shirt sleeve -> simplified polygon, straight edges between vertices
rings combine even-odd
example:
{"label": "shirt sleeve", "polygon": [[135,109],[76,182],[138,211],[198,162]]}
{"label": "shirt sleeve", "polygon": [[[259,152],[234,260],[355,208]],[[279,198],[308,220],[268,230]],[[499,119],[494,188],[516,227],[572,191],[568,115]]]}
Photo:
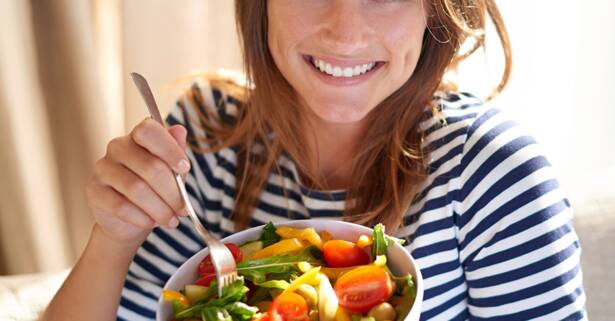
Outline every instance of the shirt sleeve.
{"label": "shirt sleeve", "polygon": [[[229,107],[226,103],[229,99],[218,90],[210,87],[208,81],[197,82],[179,98],[166,119],[168,125],[183,125],[188,131],[187,139],[194,143],[192,147],[185,150],[191,162],[191,170],[184,178],[188,193],[195,211],[207,229],[219,238],[228,235],[233,231],[233,226],[228,208],[232,208],[234,179],[232,175],[234,156],[229,150],[213,153],[204,152],[199,149],[209,147],[201,141],[208,135],[202,124],[202,117],[214,117],[224,121],[223,117],[230,119],[231,115],[227,113]],[[204,247],[204,243],[195,232],[189,219],[183,216],[177,229],[155,228],[138,250],[130,266],[121,295],[117,316],[117,320],[136,321],[155,320],[155,315],[163,286],[180,265]]]}
{"label": "shirt sleeve", "polygon": [[475,120],[468,130],[460,168],[459,191],[455,208],[458,234],[460,257],[468,287],[468,311],[470,320],[585,320],[585,297],[582,287],[582,276],[579,259],[580,253],[579,243],[571,222],[572,214],[570,205],[558,183],[555,172],[532,137],[527,135],[519,124],[508,119],[498,110],[488,109]]}

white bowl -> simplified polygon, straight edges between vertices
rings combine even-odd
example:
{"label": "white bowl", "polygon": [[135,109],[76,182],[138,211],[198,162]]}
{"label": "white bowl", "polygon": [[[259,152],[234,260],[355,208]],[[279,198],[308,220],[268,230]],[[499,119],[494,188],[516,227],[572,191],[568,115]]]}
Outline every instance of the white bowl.
{"label": "white bowl", "polygon": [[[415,301],[410,312],[404,321],[419,321],[424,288],[421,273],[416,263],[406,250],[396,242],[392,247],[389,247],[387,255],[388,261],[388,266],[395,275],[405,275],[409,273],[413,276],[417,291]],[[311,220],[298,220],[279,223],[274,224],[279,225],[301,228],[312,227],[319,231],[326,230],[336,239],[341,239],[355,242],[359,236],[363,234],[371,235],[372,229],[359,225],[342,221],[310,219]],[[185,285],[194,283],[198,277],[197,270],[199,264],[208,253],[208,249],[204,248],[181,265],[165,284],[164,289],[173,290],[178,290],[183,289]],[[252,240],[256,240],[260,237],[263,225],[245,230],[227,237],[222,240],[223,243],[231,242],[240,245]],[[161,295],[158,302],[158,310],[156,316],[156,321],[168,321],[173,318],[172,305],[168,302],[163,302]]]}

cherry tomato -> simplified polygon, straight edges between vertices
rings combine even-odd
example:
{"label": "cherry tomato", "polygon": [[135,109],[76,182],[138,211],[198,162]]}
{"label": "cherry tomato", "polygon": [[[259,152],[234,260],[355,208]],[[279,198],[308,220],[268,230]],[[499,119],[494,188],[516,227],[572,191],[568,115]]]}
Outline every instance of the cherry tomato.
{"label": "cherry tomato", "polygon": [[365,251],[355,244],[355,243],[343,240],[331,240],[324,243],[323,250],[324,258],[328,266],[333,267],[347,267],[368,264],[370,261],[370,256]]}
{"label": "cherry tomato", "polygon": [[216,273],[214,272],[210,273],[209,273],[203,276],[196,281],[195,284],[203,286],[209,286],[213,280],[214,281],[216,278]]}
{"label": "cherry tomato", "polygon": [[[215,273],[215,269],[211,260],[210,254],[208,255],[200,262],[198,269],[198,274],[203,277],[204,277],[212,273],[216,274]],[[227,243],[226,246],[231,252],[236,263],[240,262],[242,258],[242,254],[240,248],[236,244],[232,243]]]}
{"label": "cherry tomato", "polygon": [[366,313],[376,305],[386,301],[392,293],[393,289],[393,284],[388,274],[383,268],[375,266],[363,266],[354,269],[342,275],[335,283],[334,289],[339,300],[340,306],[354,312]]}
{"label": "cherry tomato", "polygon": [[272,321],[308,321],[308,305],[304,298],[298,294],[291,292],[285,292],[275,298],[268,312],[271,316]]}

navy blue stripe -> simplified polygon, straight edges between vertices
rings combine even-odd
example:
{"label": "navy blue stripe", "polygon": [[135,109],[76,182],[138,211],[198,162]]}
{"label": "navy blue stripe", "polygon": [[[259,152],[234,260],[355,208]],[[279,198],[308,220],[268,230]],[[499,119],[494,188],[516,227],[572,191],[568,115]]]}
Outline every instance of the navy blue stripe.
{"label": "navy blue stripe", "polygon": [[433,298],[437,296],[445,293],[458,286],[465,283],[465,278],[462,276],[456,278],[438,286],[430,288],[425,289],[424,294],[424,300],[427,300]]}
{"label": "navy blue stripe", "polygon": [[[423,131],[423,136],[427,137],[437,131],[437,130],[446,128],[446,126],[449,126],[456,123],[466,120],[471,120],[477,116],[477,113],[467,113],[460,116],[454,116],[444,117],[445,123],[446,124],[442,124],[439,122],[431,126]],[[471,106],[478,106],[476,105],[468,105]]]}
{"label": "navy blue stripe", "polygon": [[[434,178],[430,184],[415,196],[411,205],[415,205],[422,201],[431,191],[431,190],[435,188],[449,183],[451,179],[456,178],[460,168],[459,164],[454,167],[446,172],[441,174]],[[448,193],[444,198],[451,201],[457,199],[458,191],[454,190]],[[422,213],[427,211],[427,201],[421,208],[415,212],[409,214]],[[408,219],[412,219],[412,215],[408,215]],[[405,221],[405,224],[409,224],[412,222]]]}
{"label": "navy blue stripe", "polygon": [[[421,224],[413,234],[404,236],[402,237],[407,237],[411,242],[418,236],[424,235],[435,232],[440,230],[444,230],[449,229],[454,227],[453,220],[451,217],[448,216],[431,222]],[[405,224],[408,225],[410,224]]]}
{"label": "navy blue stripe", "polygon": [[[156,228],[152,232],[165,242],[167,244],[183,256],[188,258],[192,256],[194,252],[185,247],[180,243],[173,238],[166,232],[160,228]],[[150,242],[148,238],[145,242],[145,243]]]}
{"label": "navy blue stripe", "polygon": [[432,161],[428,166],[428,174],[431,174],[435,172],[444,164],[455,157],[461,154],[463,150],[464,144],[460,144],[448,150],[448,152],[444,155],[436,160]]}
{"label": "navy blue stripe", "polygon": [[494,275],[474,280],[468,280],[468,285],[473,288],[483,288],[521,279],[528,276],[535,274],[558,265],[559,264],[564,261],[577,252],[578,248],[577,244],[573,243],[566,248],[545,258],[528,265],[519,268]]}
{"label": "navy blue stripe", "polygon": [[515,222],[510,225],[503,230],[496,233],[493,238],[483,245],[483,247],[488,247],[506,238],[520,233],[534,226],[539,222],[547,220],[569,207],[564,200],[562,200],[553,204],[534,213],[525,218]]}
{"label": "navy blue stripe", "polygon": [[[521,136],[509,142],[490,155],[467,179],[461,189],[460,201],[465,201],[466,198],[479,183],[496,167],[501,163],[510,157],[516,157],[515,160],[520,161],[525,161],[525,163],[517,167],[499,180],[500,185],[509,186],[531,173],[536,169],[549,165],[547,161],[541,156],[536,156],[543,159],[544,164],[536,164],[541,166],[536,168],[532,167],[526,168],[522,167],[529,162],[523,158],[528,158],[521,149],[536,143],[530,136]],[[507,185],[503,178],[511,179]],[[468,163],[463,167],[462,173],[466,170]],[[523,176],[512,176],[513,174],[518,175],[526,174]],[[515,155],[520,152],[522,155]],[[496,196],[492,194],[490,197]]]}
{"label": "navy blue stripe", "polygon": [[[477,237],[478,237],[495,225],[499,224],[504,218],[527,204],[543,196],[549,192],[559,188],[559,184],[554,180],[548,180],[537,185],[525,191],[511,199],[486,216],[479,220],[473,229],[467,232],[463,240],[460,245],[460,249],[463,250]],[[466,225],[472,218],[463,217],[466,215],[474,216],[479,209],[473,206],[469,212],[461,215],[461,226]],[[482,200],[483,196],[475,203],[485,203],[481,208],[491,200]],[[545,220],[541,217],[536,217],[535,226]],[[483,195],[498,195],[487,192]],[[496,183],[494,187],[498,184]]]}
{"label": "navy blue stripe", "polygon": [[[474,135],[474,134],[478,129],[478,128],[494,116],[500,113],[500,111],[496,109],[488,109],[488,110],[476,119],[472,125],[468,130],[467,137],[466,141],[467,140]],[[497,132],[492,132],[490,131],[491,134],[495,134]]]}
{"label": "navy blue stripe", "polygon": [[124,285],[125,288],[139,293],[147,297],[157,301],[158,297],[155,295],[143,289],[137,284],[133,282],[128,279],[126,279]]}
{"label": "navy blue stripe", "polygon": [[[549,165],[548,161],[542,156],[537,156],[524,162],[508,172],[492,185],[473,203],[471,207],[461,214],[460,221],[460,227],[464,227],[469,222],[473,219],[475,214],[483,208],[496,197],[508,189],[518,181],[530,175],[534,172]],[[558,185],[554,179],[546,182],[543,182],[521,194],[531,199],[525,202],[516,198],[506,203],[517,204],[521,206],[528,202],[541,196],[552,189],[553,184]],[[476,182],[471,185],[463,185],[461,194],[465,194],[464,201],[478,182]],[[468,192],[462,192],[467,188]]]}
{"label": "navy blue stripe", "polygon": [[505,321],[510,320],[527,320],[543,316],[558,310],[565,306],[569,305],[574,302],[583,292],[581,288],[577,288],[572,293],[563,296],[557,299],[550,302],[531,309],[526,310],[515,313],[499,316],[491,316],[487,318],[483,318],[475,317],[471,318],[474,320]]}
{"label": "navy blue stripe", "polygon": [[138,265],[158,279],[164,282],[171,276],[165,272],[161,270],[156,266],[152,264],[141,256],[138,252],[134,258],[134,263]]}
{"label": "navy blue stripe", "polygon": [[146,241],[142,244],[141,248],[142,248],[146,250],[151,254],[159,258],[176,267],[180,266],[183,262],[184,261],[176,261],[169,257],[161,251],[151,242]]}
{"label": "navy blue stripe", "polygon": [[432,310],[422,311],[420,320],[428,320],[432,318],[445,311],[451,307],[465,300],[467,295],[467,292],[462,292],[454,297],[431,309]]}
{"label": "navy blue stripe", "polygon": [[[421,273],[424,279],[429,279],[429,278],[453,271],[461,267],[461,263],[457,260],[451,260],[451,261],[440,263],[427,268],[421,268]],[[412,255],[414,257],[416,257],[413,250]]]}
{"label": "navy blue stripe", "polygon": [[583,319],[585,315],[584,314],[582,311],[576,311],[567,317],[562,320],[565,321],[575,321]]}
{"label": "navy blue stripe", "polygon": [[458,314],[454,317],[449,320],[452,321],[463,321],[468,320],[469,315],[468,310],[469,309],[465,308]]}
{"label": "navy blue stripe", "polygon": [[464,136],[466,134],[467,128],[463,127],[449,133],[444,136],[433,141],[426,147],[426,150],[431,151],[437,150],[439,148],[447,144],[452,141],[456,138],[460,136]]}
{"label": "navy blue stripe", "polygon": [[412,251],[413,257],[417,259],[431,255],[437,253],[457,248],[457,244],[456,239],[449,239],[430,244],[427,246],[417,248]]}
{"label": "navy blue stripe", "polygon": [[[483,150],[496,138],[501,134],[512,127],[517,125],[511,121],[507,121],[499,124],[482,135],[469,150],[465,152],[463,157],[461,161],[462,167],[465,170],[475,157]],[[476,125],[479,120],[487,120],[489,119],[484,117],[492,115],[488,112],[482,116],[472,126]],[[470,137],[470,130],[477,130],[474,128],[470,128],[466,138],[466,143]]]}
{"label": "navy blue stripe", "polygon": [[151,318],[154,319],[155,317],[155,311],[150,310],[122,296],[120,300],[120,305],[136,314],[147,318]]}
{"label": "navy blue stripe", "polygon": [[521,244],[493,254],[479,260],[473,261],[466,265],[466,271],[468,272],[507,261],[548,245],[552,244],[565,235],[571,232],[571,228],[569,224],[565,224],[557,228],[547,232],[540,236]]}

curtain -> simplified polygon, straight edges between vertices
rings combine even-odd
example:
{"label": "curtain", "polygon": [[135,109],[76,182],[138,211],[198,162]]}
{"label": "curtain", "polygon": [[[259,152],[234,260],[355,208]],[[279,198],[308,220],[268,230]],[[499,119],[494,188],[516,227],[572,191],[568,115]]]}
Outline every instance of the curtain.
{"label": "curtain", "polygon": [[222,67],[235,69],[241,66],[233,18],[233,1],[183,0],[56,0],[52,1],[0,0],[0,275],[57,271],[70,267],[84,248],[93,223],[85,198],[84,188],[96,160],[104,154],[106,144],[113,137],[124,134],[146,115],[146,110],[127,75],[132,70],[147,76],[164,114],[185,85],[180,79],[196,70],[204,71]]}
{"label": "curtain", "polygon": [[8,274],[58,270],[70,266],[85,244],[92,222],[84,197],[84,187],[96,158],[102,154],[106,140],[123,129],[121,88],[114,86],[119,77],[117,66],[119,36],[102,30],[118,30],[120,1],[23,1],[5,0],[0,2],[0,28],[2,48],[0,52],[0,149],[0,169],[3,177],[0,184],[0,274]]}

